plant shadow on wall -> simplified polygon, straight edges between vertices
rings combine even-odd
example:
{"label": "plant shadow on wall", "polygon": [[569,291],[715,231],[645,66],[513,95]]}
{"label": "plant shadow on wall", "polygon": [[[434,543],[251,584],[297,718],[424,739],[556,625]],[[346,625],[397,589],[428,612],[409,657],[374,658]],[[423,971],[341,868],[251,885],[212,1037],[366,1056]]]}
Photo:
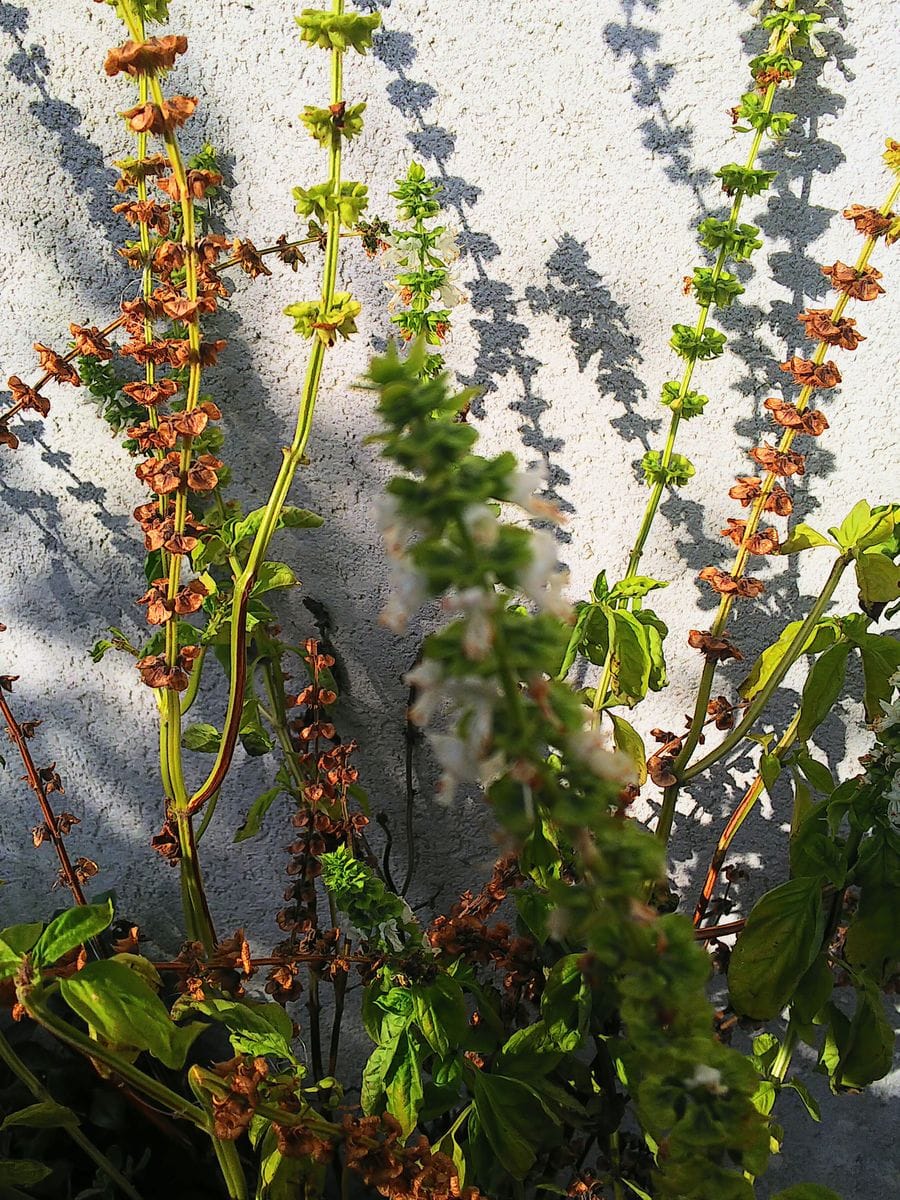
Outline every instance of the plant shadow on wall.
{"label": "plant shadow on wall", "polygon": [[[540,466],[546,477],[545,497],[566,514],[574,510],[564,493],[571,478],[559,461],[565,441],[546,432],[541,421],[551,404],[535,392],[535,382],[542,362],[525,351],[531,331],[519,317],[524,300],[515,298],[512,287],[497,276],[490,265],[500,254],[500,248],[489,235],[473,230],[468,211],[476,204],[481,189],[450,173],[447,167],[455,149],[455,134],[428,121],[428,112],[438,95],[429,83],[412,79],[408,73],[418,55],[411,34],[386,31],[376,38],[375,54],[396,77],[388,86],[389,101],[417,127],[407,135],[415,150],[426,162],[433,162],[443,189],[442,204],[456,216],[460,230],[459,243],[475,270],[475,277],[466,281],[475,318],[469,322],[477,338],[474,373],[469,377],[457,372],[461,382],[479,389],[470,406],[473,417],[482,418],[489,398],[500,390],[500,380],[512,379],[522,393],[509,407],[524,418],[518,432],[530,459],[528,466]],[[572,540],[563,528],[553,530],[560,544]]]}
{"label": "plant shadow on wall", "polygon": [[[19,445],[11,423],[22,410],[47,414],[47,381],[94,383],[126,358],[128,378],[110,382],[150,497],[135,513],[144,536],[148,641],[118,635],[94,647],[129,654],[159,713],[159,817],[165,820],[152,845],[175,864],[186,940],[174,961],[151,961],[152,948],[105,898],[88,905],[65,840],[75,821],[50,795],[62,792],[55,765],[37,769],[28,744],[38,732],[31,714],[17,716],[17,680],[0,675],[0,712],[43,820],[33,837],[55,856],[73,904],[45,927],[41,921],[0,931],[0,1000],[15,1010],[0,1032],[3,1087],[13,1077],[12,1118],[0,1128],[0,1191],[12,1180],[57,1196],[91,1185],[94,1166],[121,1195],[203,1194],[187,1174],[170,1173],[172,1148],[231,1200],[385,1196],[385,1200],[523,1200],[549,1188],[583,1200],[752,1200],[771,1153],[780,1148],[782,1108],[792,1091],[816,1115],[799,1073],[804,1042],[817,1054],[833,1091],[861,1089],[886,1074],[892,1042],[880,991],[896,988],[896,944],[892,937],[900,876],[900,645],[874,623],[900,600],[900,505],[859,503],[828,535],[795,521],[786,531],[767,522],[792,515],[792,478],[829,424],[816,406],[842,379],[831,349],[853,352],[857,305],[879,299],[881,246],[900,241],[900,142],[883,156],[894,177],[881,209],[856,204],[845,213],[863,240],[853,265],[825,267],[835,295],[830,310],[802,313],[812,358],[793,355],[780,366],[800,386],[795,403],[766,401],[778,440],[749,452],[760,471],[740,479],[725,535],[736,548],[730,572],[708,565],[699,574],[720,599],[710,631],[690,630],[699,682],[683,731],[651,731],[658,748],[649,755],[632,711],[666,685],[662,580],[643,575],[642,558],[663,498],[696,474],[675,446],[680,424],[703,414],[705,362],[721,356],[727,338],[710,324],[743,293],[738,274],[763,241],[740,217],[743,201],[768,191],[777,173],[758,167],[763,138],[778,141],[795,118],[774,105],[804,67],[819,13],[775,0],[760,18],[769,35],[737,110],[749,133],[746,165],[726,164],[716,173],[733,199],[727,218],[705,216],[698,233],[713,264],[692,273],[695,324],[673,326],[671,348],[683,362],[660,392],[669,414],[665,446],[642,457],[648,503],[624,570],[597,579],[574,607],[565,600],[558,541],[530,521],[559,522],[559,511],[511,453],[478,455],[471,388],[455,394],[440,352],[459,296],[436,186],[418,162],[399,180],[397,227],[364,219],[367,184],[346,178],[344,148],[364,131],[363,106],[344,100],[358,55],[365,55],[379,21],[370,4],[304,10],[299,35],[329,82],[301,117],[327,162],[326,182],[294,189],[297,214],[310,219],[308,238],[263,249],[208,232],[202,202],[222,182],[213,160],[188,162],[181,131],[198,100],[172,92],[168,74],[188,42],[180,35],[148,36],[148,26],[168,20],[168,0],[110,0],[127,38],[106,59],[106,73],[130,75],[139,103],[124,113],[137,155],[120,165],[129,233],[123,255],[141,279],[139,292],[106,329],[73,326],[71,353],[37,346],[44,377],[32,387],[13,376],[0,414],[0,440],[12,453]],[[392,569],[382,621],[399,636],[426,606],[444,617],[406,675],[409,720],[428,738],[442,777],[425,798],[465,823],[458,793],[478,788],[502,850],[487,878],[470,862],[470,887],[449,910],[417,914],[372,848],[353,746],[333,709],[342,686],[326,638],[285,641],[269,597],[298,583],[291,564],[268,558],[279,529],[315,530],[325,518],[286,503],[322,415],[319,384],[355,333],[361,303],[339,287],[346,237],[396,266],[392,317],[402,343],[372,361],[364,385],[375,397],[376,439],[389,479],[377,518]],[[294,433],[267,502],[248,512],[231,499],[219,409],[204,390],[222,346],[207,320],[229,294],[223,272],[241,268],[256,279],[276,253],[283,263],[299,266],[301,245],[322,247],[320,290],[288,306],[309,347]],[[534,385],[540,366],[526,351],[525,304],[571,324],[577,366],[611,368],[594,328],[612,306],[583,246],[563,237],[551,259],[547,288],[518,298],[490,277],[497,247],[485,242],[476,265],[481,317],[501,313],[499,347],[481,330],[476,367],[499,394],[508,377],[536,412],[525,433],[544,447],[546,411],[534,408]],[[273,786],[254,799],[238,842],[254,836],[269,810],[292,809],[289,884],[275,942],[256,956],[242,929],[224,937],[222,889],[235,889],[230,813],[197,853],[237,750],[265,759]],[[691,921],[669,889],[669,840],[680,793],[750,740],[769,700],[800,660],[813,659],[797,708],[779,739],[764,745],[757,774],[721,837]],[[715,695],[719,663],[743,657],[727,631],[735,605],[765,594],[750,559],[810,552],[822,589],[802,620],[775,638],[738,696]],[[745,916],[722,926],[731,898],[719,884],[738,818],[789,780],[793,792],[789,871]],[[839,697],[848,660],[861,659],[870,739],[863,773],[840,782],[808,751]],[[61,1060],[96,1066],[98,1091],[110,1085],[133,1107],[111,1134],[81,1097],[65,1107],[31,1067],[36,1031]],[[472,197],[448,171],[454,139],[423,120],[432,100],[405,72],[398,82],[414,89],[412,144],[435,162],[468,238]],[[653,833],[628,818],[647,779],[664,792]],[[728,1015],[708,1004],[709,948],[728,966]],[[854,572],[861,611],[837,620],[827,612],[845,573]],[[613,326],[625,386],[637,389],[634,351],[623,319]],[[201,681],[219,683],[219,727],[195,719]],[[818,1183],[780,1191],[774,1200],[836,1200]],[[339,1052],[363,1033],[373,1043],[364,1070]],[[621,436],[647,440],[656,431],[626,411]],[[748,1056],[730,1044],[738,1023],[759,1033]],[[181,752],[214,756],[195,792],[196,761]],[[337,554],[356,546],[353,527],[339,533]],[[48,1124],[72,1157],[41,1141]],[[365,598],[355,593],[341,613],[352,621]],[[593,687],[581,688],[576,671],[589,663]],[[348,572],[323,570],[336,591]],[[646,50],[640,64],[649,81],[656,76]]]}

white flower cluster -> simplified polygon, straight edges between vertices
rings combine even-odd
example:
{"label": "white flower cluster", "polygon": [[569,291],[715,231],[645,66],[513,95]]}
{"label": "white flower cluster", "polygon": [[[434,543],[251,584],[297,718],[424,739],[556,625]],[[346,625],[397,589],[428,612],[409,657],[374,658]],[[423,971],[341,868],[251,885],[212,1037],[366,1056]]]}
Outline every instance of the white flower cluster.
{"label": "white flower cluster", "polygon": [[[414,238],[399,238],[393,233],[384,238],[388,248],[384,251],[383,260],[388,266],[408,272],[417,268],[419,252]],[[448,268],[461,258],[456,229],[446,228],[436,239],[430,252]],[[441,306],[449,309],[468,302],[469,297],[448,271],[447,279],[435,290]],[[408,288],[392,278],[385,284],[394,294],[388,306],[391,312],[401,304],[409,303],[406,295]]]}
{"label": "white flower cluster", "polygon": [[438,790],[445,801],[451,801],[458,785],[478,782],[485,787],[504,770],[504,755],[492,751],[494,711],[501,698],[499,687],[487,680],[456,679],[445,676],[439,664],[426,658],[404,676],[404,682],[415,690],[416,698],[409,711],[409,718],[420,727],[429,726],[444,706],[450,707],[458,713],[455,733],[429,732],[428,739],[442,771]]}

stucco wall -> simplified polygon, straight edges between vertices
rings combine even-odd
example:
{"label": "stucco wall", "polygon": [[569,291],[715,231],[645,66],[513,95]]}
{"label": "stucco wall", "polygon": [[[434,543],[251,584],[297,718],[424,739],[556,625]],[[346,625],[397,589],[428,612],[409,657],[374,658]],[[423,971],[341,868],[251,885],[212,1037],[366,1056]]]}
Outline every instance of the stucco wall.
{"label": "stucco wall", "polygon": [[[472,302],[460,311],[448,358],[461,379],[485,389],[476,413],[487,445],[547,466],[552,493],[570,516],[560,547],[577,598],[600,568],[621,569],[646,495],[635,462],[661,439],[660,385],[673,374],[670,324],[694,319],[680,282],[696,261],[695,223],[723,209],[714,170],[747,152],[727,113],[747,85],[746,58],[760,46],[744,1],[562,0],[554,4],[382,0],[385,29],[372,57],[347,61],[347,96],[367,100],[366,133],[347,153],[347,176],[368,182],[375,212],[390,214],[390,183],[414,154],[445,186],[446,203],[465,250],[459,273]],[[150,926],[163,943],[177,939],[176,878],[146,847],[160,822],[152,698],[124,656],[93,666],[86,652],[109,623],[140,630],[141,551],[130,511],[143,497],[132,467],[80,393],[56,390],[50,419],[25,424],[20,452],[0,458],[0,617],[9,627],[0,644],[0,670],[18,673],[17,706],[45,719],[36,747],[65,774],[68,804],[83,817],[72,847],[97,859],[128,913],[156,912]],[[775,364],[801,347],[795,312],[826,294],[817,264],[855,256],[858,238],[838,214],[849,202],[880,203],[888,181],[880,160],[897,79],[889,63],[899,47],[887,0],[828,5],[825,62],[814,62],[779,103],[801,115],[787,140],[763,159],[780,173],[773,191],[744,208],[766,237],[738,307],[716,323],[729,332],[731,354],[697,373],[711,399],[706,417],[685,427],[680,447],[698,467],[691,487],[666,500],[644,564],[648,573],[672,581],[657,607],[673,628],[668,648],[672,683],[639,723],[677,728],[689,706],[699,662],[685,644],[686,629],[705,626],[711,600],[695,586],[696,570],[728,558],[717,531],[734,509],[725,492],[765,422],[761,405],[780,375]],[[126,228],[111,212],[112,160],[132,152],[117,111],[133,102],[127,84],[102,75],[103,54],[120,34],[106,4],[0,2],[0,55],[4,64],[0,207],[0,363],[30,379],[33,340],[63,345],[69,321],[110,321],[130,277],[112,250]],[[416,633],[398,641],[376,623],[387,577],[372,512],[385,472],[364,437],[374,428],[369,400],[350,387],[387,331],[383,266],[348,252],[342,277],[364,304],[359,338],[329,356],[309,459],[294,496],[329,518],[319,533],[281,536],[278,553],[298,564],[305,594],[327,605],[348,676],[340,727],[361,741],[360,765],[375,808],[387,810],[400,832],[404,689],[398,678],[415,655]],[[296,116],[304,104],[326,102],[326,58],[300,46],[287,0],[172,0],[172,29],[191,41],[172,83],[202,100],[187,141],[217,145],[229,169],[225,228],[264,244],[296,226],[289,188],[321,178],[323,161]],[[207,381],[223,408],[237,491],[261,501],[291,427],[306,348],[282,315],[284,304],[315,294],[315,266],[254,283],[241,279],[220,325],[230,347]],[[810,474],[795,488],[797,514],[824,528],[840,519],[859,496],[881,503],[896,494],[896,304],[893,295],[855,314],[869,340],[842,364],[846,381],[827,407],[831,428],[810,454]],[[237,848],[230,841],[245,808],[270,777],[258,762],[240,761],[204,847],[222,929],[243,921],[265,945],[283,878],[286,812],[272,811],[265,838]],[[831,1133],[820,1139],[805,1119],[784,1113],[805,1148],[772,1178],[840,1181],[846,1197],[888,1195],[887,1084],[829,1107]],[[488,864],[491,848],[476,803],[419,812],[420,866],[414,898],[446,902]],[[34,812],[12,769],[3,778],[2,912],[51,911],[51,856],[29,845]],[[733,626],[748,652],[759,648],[772,624],[803,612],[823,575],[819,558],[775,564],[766,600]],[[685,800],[673,853],[679,880],[695,876],[736,789],[723,775],[703,794]],[[738,850],[756,870],[752,888],[768,886],[783,868],[786,811],[765,806]],[[832,763],[861,752],[855,699],[824,727],[822,745]],[[281,606],[284,621],[302,636],[314,630],[300,594]],[[891,292],[900,284],[900,263],[876,255]]]}

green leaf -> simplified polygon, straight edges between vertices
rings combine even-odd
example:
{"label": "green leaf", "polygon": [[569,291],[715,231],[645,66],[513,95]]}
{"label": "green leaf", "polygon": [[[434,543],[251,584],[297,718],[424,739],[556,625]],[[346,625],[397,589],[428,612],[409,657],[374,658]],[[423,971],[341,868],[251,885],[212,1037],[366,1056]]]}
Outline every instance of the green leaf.
{"label": "green leaf", "polygon": [[574,1052],[582,1043],[586,1034],[591,1010],[591,990],[580,966],[582,955],[572,954],[562,957],[552,968],[547,978],[541,1001],[541,1014],[549,1037],[559,1050],[567,1053]]}
{"label": "green leaf", "polygon": [[872,721],[882,716],[881,701],[890,701],[894,689],[889,681],[891,677],[900,667],[900,641],[886,634],[875,634],[865,631],[869,622],[858,614],[856,619],[846,618],[842,624],[846,634],[859,650],[862,660],[864,680],[864,704],[867,720]]}
{"label": "green leaf", "polygon": [[173,1013],[179,1019],[186,1013],[204,1014],[228,1028],[230,1041],[235,1053],[256,1056],[273,1056],[294,1061],[294,1055],[290,1045],[293,1035],[293,1023],[282,1007],[274,1003],[257,1003],[219,999],[179,1002]]}
{"label": "green leaf", "polygon": [[270,807],[283,791],[279,785],[266,791],[253,802],[242,824],[235,835],[234,842],[241,842],[257,836],[262,826],[262,822]]}
{"label": "green leaf", "polygon": [[442,1058],[446,1057],[465,1040],[468,1026],[464,998],[461,986],[448,975],[439,975],[431,984],[414,986],[410,989],[413,1002],[413,1019],[429,1046]]}
{"label": "green leaf", "polygon": [[815,790],[824,795],[830,796],[835,789],[835,782],[829,770],[824,764],[813,758],[810,754],[800,750],[795,757],[797,766]]}
{"label": "green leaf", "polygon": [[43,929],[42,923],[35,923],[12,926],[0,931],[0,980],[13,975],[18,971],[24,955],[31,949]]}
{"label": "green leaf", "polygon": [[384,1075],[384,1091],[387,1109],[400,1123],[404,1141],[416,1126],[424,1098],[421,1074],[421,1053],[418,1042],[411,1030],[407,1029],[399,1037],[394,1055]]}
{"label": "green leaf", "polygon": [[830,712],[843,689],[850,646],[849,642],[841,641],[824,651],[811,667],[803,688],[797,735],[799,741],[806,742]]}
{"label": "green leaf", "polygon": [[770,753],[762,753],[759,764],[759,773],[763,781],[766,791],[771,799],[775,801],[774,787],[783,769],[783,764],[777,755]]}
{"label": "green leaf", "polygon": [[810,1092],[806,1085],[800,1080],[795,1077],[783,1085],[784,1088],[792,1090],[796,1092],[810,1117],[817,1122],[821,1122],[821,1111],[817,1102]]}
{"label": "green leaf", "polygon": [[627,1179],[622,1178],[622,1181],[629,1190],[641,1200],[654,1200],[649,1194],[637,1185]]}
{"label": "green leaf", "polygon": [[798,984],[791,1002],[791,1012],[804,1024],[811,1024],[818,1016],[830,998],[834,984],[834,977],[826,953],[822,952],[817,957]]}
{"label": "green leaf", "polygon": [[650,660],[649,688],[656,693],[666,686],[668,681],[664,653],[664,640],[668,633],[668,627],[652,610],[643,608],[631,613],[644,628]]}
{"label": "green leaf", "polygon": [[885,555],[876,550],[858,553],[855,562],[855,572],[861,600],[861,607],[867,610],[877,603],[888,603],[900,597],[900,566]]}
{"label": "green leaf", "polygon": [[524,1179],[536,1160],[534,1117],[535,1098],[533,1092],[520,1081],[476,1070],[472,1076],[475,1108],[481,1129],[502,1167],[515,1179]]}
{"label": "green leaf", "polygon": [[897,914],[900,909],[900,889],[886,882],[878,886],[863,886],[857,911],[848,928],[845,941],[845,954],[848,962],[858,970],[865,971],[880,984],[887,981],[893,971],[900,956],[900,941],[897,936]]}
{"label": "green leaf", "polygon": [[894,1034],[885,1014],[881,994],[873,984],[867,984],[857,989],[857,1005],[843,1045],[839,1045],[841,1056],[835,1080],[843,1087],[861,1088],[885,1076],[891,1069],[893,1054]]}
{"label": "green leaf", "polygon": [[252,590],[252,595],[260,595],[272,590],[297,586],[300,582],[289,565],[274,561],[266,561],[259,568]]}
{"label": "green leaf", "polygon": [[786,555],[801,552],[807,549],[819,547],[828,546],[838,549],[836,543],[807,524],[800,522],[792,529],[789,537],[780,547],[779,554]]}
{"label": "green leaf", "polygon": [[[744,700],[751,700],[760,692],[780,663],[802,624],[802,621],[793,621],[786,626],[776,641],[762,652],[755,662],[749,674],[739,687],[739,693]],[[805,641],[802,653],[818,654],[836,641],[838,635],[831,621],[819,623],[809,634]]]}
{"label": "green leaf", "polygon": [[667,587],[669,583],[642,576],[633,576],[620,581],[615,584],[609,594],[610,599],[621,597],[631,599],[644,597],[652,591]]}
{"label": "green leaf", "polygon": [[206,1026],[198,1022],[181,1027],[175,1025],[163,1003],[142,976],[123,962],[113,959],[90,963],[75,975],[59,980],[61,995],[70,1008],[101,1037],[111,1045],[147,1051],[169,1068],[181,1068],[190,1045]]}
{"label": "green leaf", "polygon": [[30,951],[38,939],[44,927],[42,922],[21,924],[8,927],[0,931],[0,940],[12,951],[17,955],[21,955]]}
{"label": "green leaf", "polygon": [[0,1159],[0,1186],[5,1187],[20,1185],[26,1186],[36,1184],[47,1178],[52,1172],[50,1168],[31,1160],[12,1160]]}
{"label": "green leaf", "polygon": [[199,723],[185,728],[182,738],[182,746],[194,752],[207,753],[217,753],[221,743],[222,735],[217,728],[209,724]]}
{"label": "green leaf", "polygon": [[790,880],[764,895],[754,907],[732,953],[728,974],[731,1003],[740,1014],[758,1019],[773,1019],[789,1001],[797,985],[819,952],[822,922],[821,883],[818,877],[802,877]]}
{"label": "green leaf", "polygon": [[[243,542],[256,535],[262,523],[266,510],[264,506],[254,510],[232,524],[226,523],[222,531],[230,546],[237,547]],[[312,529],[320,527],[324,522],[324,518],[308,510],[285,505],[278,518],[275,529],[290,528]]]}
{"label": "green leaf", "polygon": [[73,907],[54,919],[46,928],[35,945],[32,954],[34,965],[39,969],[53,964],[109,927],[113,917],[113,904],[108,900],[102,904]]}
{"label": "green leaf", "polygon": [[631,613],[606,608],[611,648],[610,666],[612,691],[621,702],[631,707],[638,703],[646,694],[649,686],[650,660],[646,634],[640,622]]}
{"label": "green leaf", "polygon": [[0,1130],[5,1130],[11,1127],[50,1128],[57,1128],[76,1125],[79,1123],[76,1114],[70,1109],[51,1100],[31,1105],[23,1109],[8,1115],[0,1126]]}
{"label": "green leaf", "polygon": [[273,748],[273,743],[261,722],[257,697],[251,694],[244,699],[239,729],[239,735],[241,743],[246,753],[252,757],[262,756],[270,752]]}
{"label": "green leaf", "polygon": [[872,510],[867,501],[861,499],[854,507],[839,527],[828,529],[843,550],[861,550],[888,540],[893,533],[896,520],[893,508],[884,511]]}
{"label": "green leaf", "polygon": [[635,766],[639,785],[643,785],[647,780],[646,750],[642,739],[640,735],[629,722],[610,711],[608,715],[613,723],[613,736],[615,747],[629,757]]}
{"label": "green leaf", "polygon": [[[459,1121],[457,1121],[440,1140],[436,1147],[437,1152],[445,1155],[451,1159],[458,1174],[459,1188],[465,1188],[465,1183],[467,1171],[467,1165],[465,1153],[457,1139]],[[466,1113],[460,1115],[465,1117]]]}

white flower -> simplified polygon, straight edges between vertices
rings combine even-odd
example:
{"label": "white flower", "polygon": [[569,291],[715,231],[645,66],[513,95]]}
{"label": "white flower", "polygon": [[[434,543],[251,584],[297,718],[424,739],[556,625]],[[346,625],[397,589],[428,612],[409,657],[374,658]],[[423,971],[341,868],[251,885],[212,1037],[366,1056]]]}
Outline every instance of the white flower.
{"label": "white flower", "polygon": [[494,513],[486,504],[480,503],[466,506],[462,514],[462,520],[470,536],[478,547],[488,549],[496,543],[499,535],[499,527],[497,519]]}
{"label": "white flower", "polygon": [[527,596],[535,602],[539,608],[562,620],[571,614],[571,606],[562,593],[568,578],[566,574],[557,570],[557,550],[555,540],[546,531],[537,531],[532,537],[532,558],[530,564],[519,577],[520,586]]}
{"label": "white flower", "polygon": [[600,777],[625,785],[636,783],[637,779],[634,763],[628,756],[619,751],[610,749],[603,734],[597,728],[586,728],[572,736],[570,743],[573,752],[592,772]]}
{"label": "white flower", "polygon": [[406,552],[409,540],[416,530],[400,513],[398,501],[393,495],[383,495],[376,501],[376,521],[382,534],[388,555],[395,560],[403,557]]}
{"label": "white flower", "polygon": [[462,643],[463,652],[470,661],[482,661],[489,654],[494,642],[494,629],[493,618],[495,613],[496,601],[494,594],[478,588],[471,588],[450,595],[445,598],[443,605],[446,611],[463,614],[464,625]]}
{"label": "white flower", "polygon": [[437,289],[441,304],[446,308],[452,308],[460,304],[468,302],[469,298],[468,294],[463,291],[448,277],[442,285]]}
{"label": "white flower", "polygon": [[698,1064],[695,1068],[693,1076],[684,1081],[685,1086],[691,1089],[702,1087],[716,1095],[728,1095],[728,1088],[722,1084],[721,1071],[703,1064]]}
{"label": "white flower", "polygon": [[814,56],[818,58],[823,59],[827,57],[827,51],[815,33],[810,32],[808,35],[808,43]]}
{"label": "white flower", "polygon": [[538,468],[533,468],[523,472],[517,471],[512,473],[508,480],[508,500],[522,508],[533,518],[560,524],[564,521],[563,515],[557,505],[536,493],[546,487],[546,477],[544,472]]}
{"label": "white flower", "polygon": [[447,265],[451,264],[459,259],[460,251],[457,241],[457,229],[450,227],[446,227],[436,240],[433,248],[436,254]]}
{"label": "white flower", "polygon": [[498,751],[479,763],[478,780],[482,787],[487,788],[505,773],[508,764],[503,751]]}
{"label": "white flower", "polygon": [[383,261],[391,265],[404,267],[408,266],[412,255],[412,250],[407,239],[398,239],[394,234],[390,234],[384,239],[388,247],[383,254]]}
{"label": "white flower", "polygon": [[381,624],[396,634],[403,633],[410,617],[423,603],[425,596],[422,579],[419,574],[404,566],[396,564],[391,571],[391,591],[387,602],[379,618]]}
{"label": "white flower", "polygon": [[424,726],[430,723],[443,698],[442,686],[444,679],[440,665],[432,659],[425,659],[404,675],[403,680],[409,687],[415,689],[416,698],[409,710],[409,719],[418,726]]}
{"label": "white flower", "polygon": [[887,819],[894,830],[900,833],[900,795],[894,795],[889,798],[886,813]]}
{"label": "white flower", "polygon": [[875,719],[873,723],[873,728],[876,733],[883,733],[900,723],[900,699],[890,703],[883,701],[880,702],[884,715]]}

